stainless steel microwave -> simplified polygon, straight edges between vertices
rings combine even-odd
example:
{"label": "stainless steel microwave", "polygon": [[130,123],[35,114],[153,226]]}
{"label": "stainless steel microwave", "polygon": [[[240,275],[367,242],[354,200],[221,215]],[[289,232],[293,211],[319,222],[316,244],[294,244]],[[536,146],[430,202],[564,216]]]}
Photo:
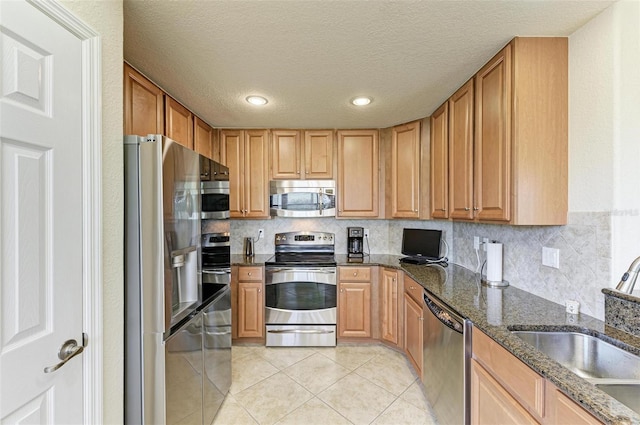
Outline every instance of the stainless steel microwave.
{"label": "stainless steel microwave", "polygon": [[336,213],[336,184],[334,180],[282,180],[282,181],[270,181],[270,216],[287,217],[335,217]]}
{"label": "stainless steel microwave", "polygon": [[229,203],[229,172],[227,167],[202,156],[200,157],[201,197],[201,219],[226,219],[230,218]]}

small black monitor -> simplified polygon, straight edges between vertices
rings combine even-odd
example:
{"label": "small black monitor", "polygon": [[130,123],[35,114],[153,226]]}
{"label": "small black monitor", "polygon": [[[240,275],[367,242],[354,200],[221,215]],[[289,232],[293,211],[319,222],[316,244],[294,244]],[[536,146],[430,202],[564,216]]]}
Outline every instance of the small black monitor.
{"label": "small black monitor", "polygon": [[431,260],[440,259],[440,251],[442,230],[404,228],[401,251],[402,254],[413,258],[422,258]]}

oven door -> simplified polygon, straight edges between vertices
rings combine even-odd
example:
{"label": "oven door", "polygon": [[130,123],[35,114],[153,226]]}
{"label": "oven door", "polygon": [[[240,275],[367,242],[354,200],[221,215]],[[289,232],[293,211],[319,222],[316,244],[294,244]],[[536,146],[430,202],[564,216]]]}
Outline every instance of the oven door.
{"label": "oven door", "polygon": [[336,324],[337,306],[337,283],[335,267],[267,267],[266,271],[265,294],[265,318],[266,324],[315,324]]}
{"label": "oven door", "polygon": [[229,181],[203,181],[201,184],[201,219],[227,219],[230,217],[229,204]]}

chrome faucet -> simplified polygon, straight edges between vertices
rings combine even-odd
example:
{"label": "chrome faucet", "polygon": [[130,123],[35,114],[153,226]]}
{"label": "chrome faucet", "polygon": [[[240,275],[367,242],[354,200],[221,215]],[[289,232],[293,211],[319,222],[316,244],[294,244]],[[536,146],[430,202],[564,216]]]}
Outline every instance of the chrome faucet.
{"label": "chrome faucet", "polygon": [[633,291],[640,269],[640,257],[637,257],[632,263],[627,271],[623,275],[620,281],[616,287],[617,290],[631,294]]}

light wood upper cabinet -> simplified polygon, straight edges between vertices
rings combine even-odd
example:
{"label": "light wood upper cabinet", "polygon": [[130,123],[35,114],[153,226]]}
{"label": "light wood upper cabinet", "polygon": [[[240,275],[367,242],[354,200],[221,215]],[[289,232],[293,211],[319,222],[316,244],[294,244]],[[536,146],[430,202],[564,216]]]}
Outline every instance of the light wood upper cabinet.
{"label": "light wood upper cabinet", "polygon": [[400,271],[393,269],[383,269],[380,288],[381,310],[380,318],[381,324],[381,331],[380,335],[381,339],[396,345],[402,345],[399,333],[398,301],[399,279]]}
{"label": "light wood upper cabinet", "polygon": [[338,217],[379,217],[379,146],[377,130],[346,130],[337,132],[338,138]]}
{"label": "light wood upper cabinet", "polygon": [[334,179],[334,132],[331,130],[308,130],[304,132],[304,156],[305,160],[304,179]]}
{"label": "light wood upper cabinet", "polygon": [[220,156],[219,145],[216,144],[215,134],[215,130],[205,122],[196,116],[194,118],[194,150],[200,154],[212,160],[219,161]]}
{"label": "light wood upper cabinet", "polygon": [[482,220],[510,221],[510,215],[511,173],[511,111],[510,102],[512,89],[511,84],[511,45],[508,45],[500,52],[477,73],[475,79],[475,159],[474,163],[475,173],[475,187],[474,204],[475,218]]}
{"label": "light wood upper cabinet", "polygon": [[149,80],[126,63],[124,63],[124,134],[129,135],[138,135],[145,136],[149,134],[164,134],[164,92]]}
{"label": "light wood upper cabinet", "polygon": [[302,165],[301,161],[302,151],[302,146],[300,132],[296,130],[272,130],[272,136],[271,175],[272,179],[298,179],[302,178]]}
{"label": "light wood upper cabinet", "polygon": [[448,174],[449,168],[448,161],[449,155],[448,150],[449,146],[448,129],[448,102],[446,102],[432,114],[430,120],[430,218],[434,218],[444,219],[449,218],[449,204],[448,191],[449,183]]}
{"label": "light wood upper cabinet", "polygon": [[[448,100],[448,116],[439,108],[431,118],[432,154],[431,158],[432,218],[447,218],[443,208],[448,208],[448,218],[518,225],[566,225],[568,204],[568,38],[545,37],[541,38],[517,37],[492,58],[477,74]],[[444,189],[441,185],[444,180],[439,178],[442,155],[438,154],[442,140],[448,137],[448,186],[449,196],[448,207],[442,207],[437,203]],[[443,133],[441,121],[448,120],[448,134]]]}
{"label": "light wood upper cabinet", "polygon": [[193,114],[189,110],[169,96],[165,96],[165,135],[171,139],[190,149],[194,149],[193,140]]}
{"label": "light wood upper cabinet", "polygon": [[334,134],[332,130],[305,130],[303,139],[300,130],[272,130],[271,179],[332,179],[334,163],[333,154]]}
{"label": "light wood upper cabinet", "polygon": [[450,217],[454,219],[473,219],[473,213],[473,109],[474,103],[473,80],[469,80],[466,84],[459,89],[448,101],[449,133],[449,201]]}
{"label": "light wood upper cabinet", "polygon": [[391,217],[396,218],[419,218],[420,180],[420,122],[416,121],[411,123],[394,127],[392,131],[391,168]]}
{"label": "light wood upper cabinet", "polygon": [[268,166],[269,154],[268,132],[264,130],[220,130],[221,162],[229,168],[230,176],[230,214],[232,218],[269,218],[268,188],[269,170]]}

